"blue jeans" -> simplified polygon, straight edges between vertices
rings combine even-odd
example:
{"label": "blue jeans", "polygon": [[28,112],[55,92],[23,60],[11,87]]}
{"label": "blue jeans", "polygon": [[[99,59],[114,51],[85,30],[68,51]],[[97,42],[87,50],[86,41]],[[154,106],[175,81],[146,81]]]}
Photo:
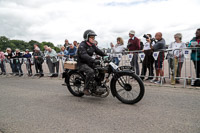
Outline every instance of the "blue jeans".
{"label": "blue jeans", "polygon": [[139,75],[139,68],[138,59],[138,55],[139,54],[135,53],[133,55],[132,61],[130,63],[137,75]]}
{"label": "blue jeans", "polygon": [[23,72],[21,66],[23,64],[19,63],[16,63],[15,66],[15,71],[17,74],[21,73],[19,74],[23,74]]}
{"label": "blue jeans", "polygon": [[116,64],[118,66],[120,61],[119,61],[118,57],[113,57],[113,61],[112,62]]}
{"label": "blue jeans", "polygon": [[32,75],[32,70],[30,61],[29,60],[26,64],[26,68],[28,72],[29,75]]}
{"label": "blue jeans", "polygon": [[10,62],[10,66],[13,74],[14,72],[15,74],[15,65],[14,64]]}

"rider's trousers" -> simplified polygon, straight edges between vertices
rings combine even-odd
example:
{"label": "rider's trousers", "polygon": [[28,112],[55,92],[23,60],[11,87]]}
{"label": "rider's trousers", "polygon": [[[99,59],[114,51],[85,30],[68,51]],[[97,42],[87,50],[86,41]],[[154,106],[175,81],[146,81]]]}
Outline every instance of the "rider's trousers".
{"label": "rider's trousers", "polygon": [[94,70],[89,66],[86,64],[82,64],[84,65],[79,66],[79,70],[85,73],[86,75],[85,84],[84,89],[89,89],[89,82],[92,82],[94,79]]}

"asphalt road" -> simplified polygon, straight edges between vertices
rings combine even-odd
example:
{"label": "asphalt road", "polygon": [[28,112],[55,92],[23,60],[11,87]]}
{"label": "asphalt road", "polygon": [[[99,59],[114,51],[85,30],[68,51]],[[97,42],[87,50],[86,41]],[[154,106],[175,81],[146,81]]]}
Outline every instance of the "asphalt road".
{"label": "asphalt road", "polygon": [[106,98],[86,97],[78,98],[71,95],[65,86],[61,86],[64,80],[46,78],[36,79],[20,77],[0,77],[0,132],[5,133],[67,133],[65,132],[74,133],[79,132],[88,133],[156,133],[200,133],[200,89],[192,89],[176,88],[152,86],[146,86],[146,90],[144,98],[138,103],[134,105],[127,105],[123,104],[111,95]]}

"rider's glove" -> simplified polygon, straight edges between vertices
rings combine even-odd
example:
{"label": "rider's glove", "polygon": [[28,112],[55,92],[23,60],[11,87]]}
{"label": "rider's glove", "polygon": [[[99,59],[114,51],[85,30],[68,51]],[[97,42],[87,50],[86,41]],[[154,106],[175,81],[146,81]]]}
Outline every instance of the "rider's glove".
{"label": "rider's glove", "polygon": [[100,65],[100,61],[99,60],[95,60],[94,63],[96,65]]}
{"label": "rider's glove", "polygon": [[109,56],[104,56],[103,58],[104,60],[109,58]]}

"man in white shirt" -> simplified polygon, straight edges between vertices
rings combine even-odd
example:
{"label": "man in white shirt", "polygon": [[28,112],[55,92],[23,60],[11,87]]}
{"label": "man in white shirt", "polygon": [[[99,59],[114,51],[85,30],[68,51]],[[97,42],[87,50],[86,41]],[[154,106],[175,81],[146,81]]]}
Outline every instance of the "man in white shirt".
{"label": "man in white shirt", "polygon": [[[59,67],[59,61],[57,59],[57,54],[55,50],[49,47],[47,49],[48,52],[46,54],[46,58],[49,58],[50,59],[49,63],[50,71],[51,74],[50,77],[58,77]],[[55,71],[55,66],[56,68],[56,74]]]}

